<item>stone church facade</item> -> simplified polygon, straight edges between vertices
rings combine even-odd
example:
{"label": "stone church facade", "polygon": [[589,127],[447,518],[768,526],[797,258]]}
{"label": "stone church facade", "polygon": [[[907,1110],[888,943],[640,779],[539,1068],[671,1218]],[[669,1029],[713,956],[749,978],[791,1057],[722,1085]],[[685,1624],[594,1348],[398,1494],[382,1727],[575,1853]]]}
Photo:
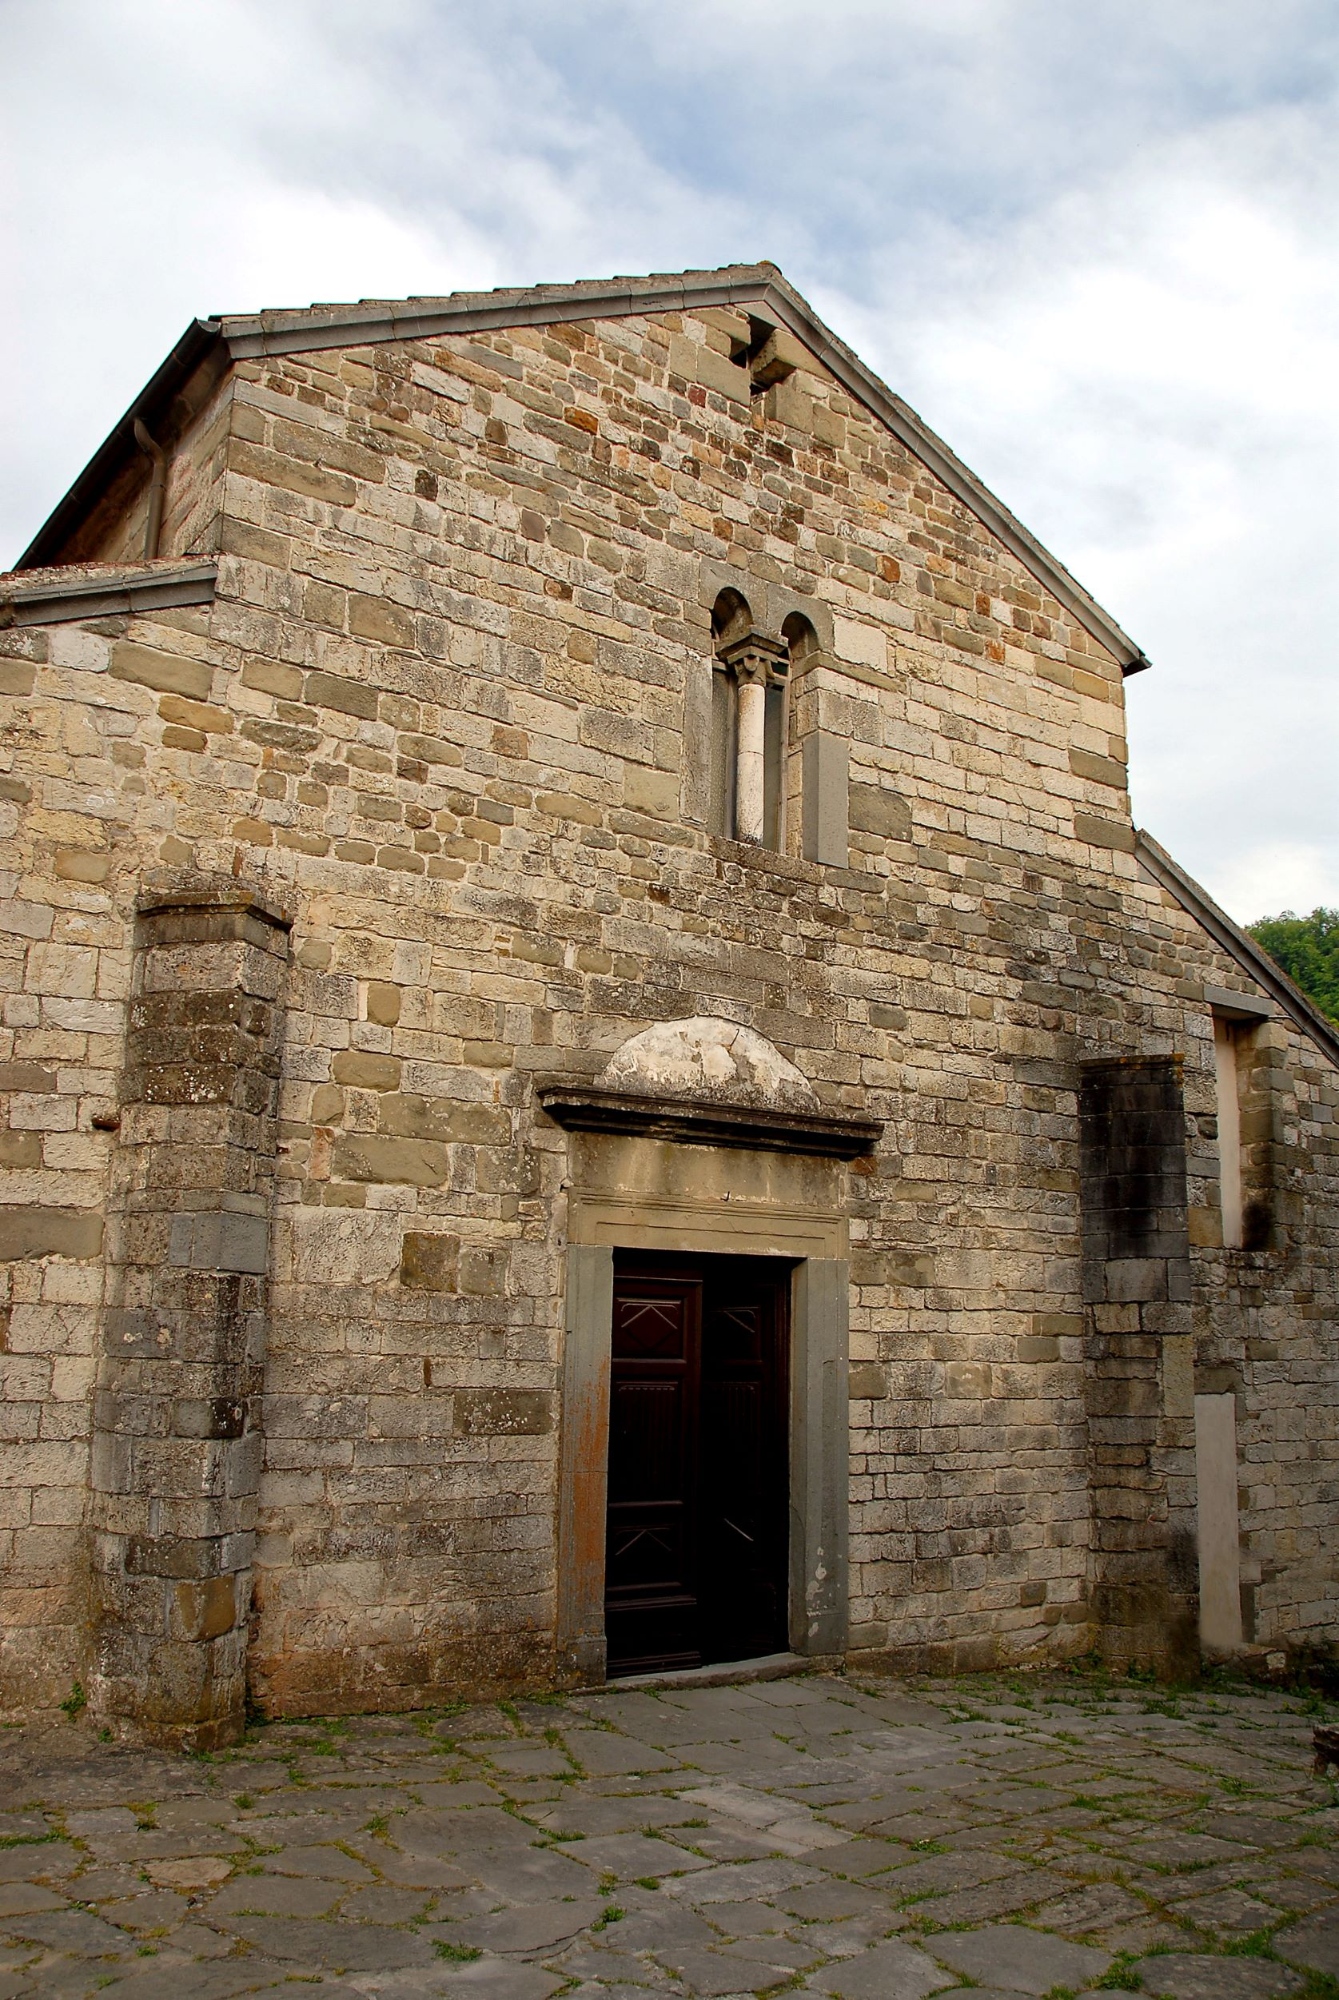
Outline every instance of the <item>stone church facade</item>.
{"label": "stone church facade", "polygon": [[890,1671],[1103,1657],[1179,1671],[1202,1652],[1283,1663],[1330,1654],[1339,1635],[1338,1034],[1129,817],[1122,681],[1148,664],[1116,624],[769,267],[196,322],[0,587],[3,1029],[0,1035],[1,1702],[10,1715],[52,1707],[78,1682],[100,1724],[198,1748],[231,1740],[249,1700],[270,1715],[348,1712],[775,1654]]}

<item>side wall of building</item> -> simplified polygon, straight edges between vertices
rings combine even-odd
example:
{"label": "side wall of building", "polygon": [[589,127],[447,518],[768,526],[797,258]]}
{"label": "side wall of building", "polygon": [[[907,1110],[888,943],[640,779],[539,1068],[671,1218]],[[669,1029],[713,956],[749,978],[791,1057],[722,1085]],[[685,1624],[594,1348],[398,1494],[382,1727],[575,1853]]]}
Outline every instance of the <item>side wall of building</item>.
{"label": "side wall of building", "polygon": [[212,683],[207,613],[181,609],[154,619],[117,619],[0,631],[0,685],[4,698],[4,862],[0,917],[4,985],[0,1159],[0,1280],[4,1290],[0,1345],[5,1434],[0,1470],[4,1562],[0,1646],[7,1706],[52,1705],[86,1675],[90,1618],[85,1527],[94,1380],[104,1293],[108,1178],[119,1118],[131,969],[134,902],[149,873],[185,854],[170,825],[187,792],[187,767],[172,768],[171,733]]}
{"label": "side wall of building", "polygon": [[1278,1011],[1240,1029],[1242,1139],[1248,1152],[1246,1198],[1257,1210],[1242,1248],[1223,1248],[1212,1009],[1188,999],[1194,991],[1251,993],[1252,983],[1164,890],[1140,882],[1138,930],[1185,993],[1176,1045],[1184,1050],[1192,1310],[1168,1353],[1159,1356],[1165,1444],[1160,1463],[1169,1513],[1184,1542],[1194,1537],[1194,1395],[1232,1395],[1236,1430],[1243,1643],[1267,1650],[1327,1655],[1339,1640],[1339,1560],[1335,1554],[1339,1446],[1339,1073],[1313,1039]]}

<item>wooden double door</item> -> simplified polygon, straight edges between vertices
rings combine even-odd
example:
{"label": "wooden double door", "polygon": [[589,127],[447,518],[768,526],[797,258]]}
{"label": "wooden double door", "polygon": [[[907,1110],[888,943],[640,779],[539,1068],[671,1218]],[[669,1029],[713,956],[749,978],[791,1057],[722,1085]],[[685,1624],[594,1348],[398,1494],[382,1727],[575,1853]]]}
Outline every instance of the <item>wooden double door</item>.
{"label": "wooden double door", "polygon": [[634,1255],[616,1255],[613,1312],[606,1571],[606,1628],[610,1676],[748,1658],[785,1650],[788,1644],[788,1433],[789,1267],[771,1259]]}

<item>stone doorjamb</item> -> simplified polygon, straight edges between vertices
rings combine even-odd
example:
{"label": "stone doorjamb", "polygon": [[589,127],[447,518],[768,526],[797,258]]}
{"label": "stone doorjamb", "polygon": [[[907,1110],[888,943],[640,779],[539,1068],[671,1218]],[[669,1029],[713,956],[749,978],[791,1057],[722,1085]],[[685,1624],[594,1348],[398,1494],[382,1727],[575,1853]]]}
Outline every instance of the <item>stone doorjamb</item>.
{"label": "stone doorjamb", "polygon": [[577,1187],[570,1201],[558,1514],[557,1651],[561,1677],[588,1686],[605,1680],[604,1587],[610,1359],[615,1248],[777,1256],[791,1262],[790,1637],[792,1651],[811,1656],[844,1655],[847,1646],[849,1470],[848,1343],[849,1276],[840,1169],[836,1163],[757,1156],[759,1176],[741,1170],[742,1156],[645,1140],[581,1138],[572,1146]]}

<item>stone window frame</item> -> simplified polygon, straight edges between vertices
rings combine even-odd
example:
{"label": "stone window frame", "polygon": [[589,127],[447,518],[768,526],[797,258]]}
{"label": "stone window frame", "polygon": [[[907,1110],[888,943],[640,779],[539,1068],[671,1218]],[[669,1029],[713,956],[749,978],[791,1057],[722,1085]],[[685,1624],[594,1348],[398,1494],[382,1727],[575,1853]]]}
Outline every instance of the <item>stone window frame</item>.
{"label": "stone window frame", "polygon": [[[722,587],[711,609],[712,657],[706,817],[709,831],[717,838],[748,844],[765,851],[846,865],[846,771],[850,753],[832,738],[818,743],[796,737],[792,693],[795,683],[825,656],[814,615],[818,606],[787,608],[774,631],[763,622],[738,584]],[[746,690],[758,689],[762,697],[752,716],[752,743],[741,745],[741,712]],[[834,824],[833,800],[840,804],[840,828]]]}
{"label": "stone window frame", "polygon": [[[1223,1250],[1249,1254],[1276,1249],[1275,1225],[1273,1052],[1263,1031],[1274,1017],[1275,1007],[1264,997],[1225,989],[1207,988],[1205,996],[1210,1008],[1214,1054],[1215,1108],[1220,1179],[1220,1219]],[[1234,1124],[1225,1124],[1225,1115],[1236,1119]],[[1235,1095],[1230,1094],[1229,1083],[1235,1083]]]}

